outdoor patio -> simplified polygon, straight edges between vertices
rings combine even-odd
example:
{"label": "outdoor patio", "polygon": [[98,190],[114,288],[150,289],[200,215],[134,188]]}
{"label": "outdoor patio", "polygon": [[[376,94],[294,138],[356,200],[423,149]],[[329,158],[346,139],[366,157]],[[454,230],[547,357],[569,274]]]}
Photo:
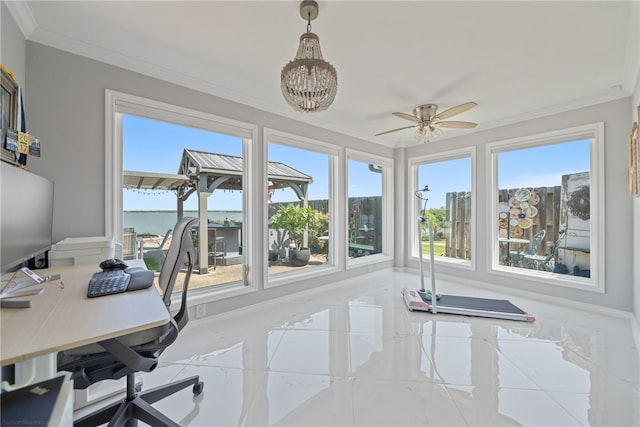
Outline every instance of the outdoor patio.
{"label": "outdoor patio", "polygon": [[[199,273],[197,268],[192,273],[190,279],[190,289],[195,289],[232,283],[237,282],[242,280],[242,263],[232,263],[234,264],[223,265],[209,266],[206,273]],[[292,266],[287,258],[282,258],[274,262],[269,261],[269,274],[275,274],[282,273],[293,270],[297,270],[309,268],[324,264],[327,262],[326,254],[312,254],[309,263],[305,266]],[[143,259],[147,260],[152,259],[160,265],[160,249],[142,251]],[[142,238],[142,245],[147,247],[156,245],[164,240],[164,235]],[[181,271],[174,291],[180,291],[182,281],[186,272]],[[171,239],[170,235],[165,241],[165,249],[169,247]],[[235,258],[233,254],[229,254],[229,259]]]}
{"label": "outdoor patio", "polygon": [[[190,290],[232,283],[240,281],[242,277],[242,265],[240,264],[225,266],[218,266],[215,270],[211,266],[206,274],[200,274],[196,271],[192,272],[190,279],[189,286]],[[324,264],[326,261],[326,256],[322,254],[316,254],[311,256],[311,260],[306,266],[300,267],[290,265],[289,261],[285,259],[279,261],[275,263],[269,263],[269,274],[275,274],[282,273],[293,270],[297,270],[309,268]],[[178,292],[182,290],[182,283],[186,271],[180,271],[174,292]]]}

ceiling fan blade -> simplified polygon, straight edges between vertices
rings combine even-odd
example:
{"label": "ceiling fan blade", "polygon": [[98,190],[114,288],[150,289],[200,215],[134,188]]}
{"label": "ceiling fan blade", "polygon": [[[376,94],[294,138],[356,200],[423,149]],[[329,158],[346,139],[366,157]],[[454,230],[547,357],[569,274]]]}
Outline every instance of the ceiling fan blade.
{"label": "ceiling fan blade", "polygon": [[438,122],[434,123],[434,126],[438,127],[449,128],[473,128],[477,126],[477,124],[476,123],[461,121],[445,121],[443,122]]}
{"label": "ceiling fan blade", "polygon": [[394,116],[412,121],[416,122],[417,123],[421,123],[421,119],[413,115],[408,114],[399,112],[395,112],[391,114],[395,115]]}
{"label": "ceiling fan blade", "polygon": [[411,126],[407,126],[391,130],[379,133],[374,135],[374,136],[378,136],[394,132],[402,130],[412,128],[417,126],[415,125],[409,125]]}
{"label": "ceiling fan blade", "polygon": [[462,104],[448,109],[434,116],[433,119],[434,120],[444,119],[461,113],[466,111],[478,105],[474,102],[467,102],[469,103]]}

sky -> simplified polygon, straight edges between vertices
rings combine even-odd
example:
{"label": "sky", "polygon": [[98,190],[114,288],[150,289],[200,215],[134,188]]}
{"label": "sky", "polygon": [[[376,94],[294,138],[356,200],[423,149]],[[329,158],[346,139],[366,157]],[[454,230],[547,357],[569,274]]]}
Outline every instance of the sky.
{"label": "sky", "polygon": [[[138,117],[125,115],[123,121],[123,170],[168,173],[173,174],[177,173],[184,148],[237,156],[242,156],[242,142],[240,138]],[[589,171],[589,140],[573,142],[500,153],[498,157],[499,173],[499,188],[507,189],[560,185],[560,176],[564,174]],[[430,190],[425,196],[429,198],[427,209],[445,206],[446,192],[471,191],[470,158],[464,158],[421,165],[418,169],[418,182],[420,189],[428,184]],[[314,181],[309,188],[309,200],[327,199],[329,184],[329,155],[271,143],[268,146],[268,161],[279,161],[313,177]],[[176,210],[176,195],[172,192],[124,190],[123,197],[124,210]],[[349,160],[348,189],[350,197],[377,196],[381,194],[381,175],[370,172],[366,163]],[[227,191],[217,190],[209,197],[208,210],[242,210],[242,194],[238,191]],[[292,190],[275,190],[272,202],[298,201]],[[193,194],[185,204],[185,210],[197,210],[197,198]]]}

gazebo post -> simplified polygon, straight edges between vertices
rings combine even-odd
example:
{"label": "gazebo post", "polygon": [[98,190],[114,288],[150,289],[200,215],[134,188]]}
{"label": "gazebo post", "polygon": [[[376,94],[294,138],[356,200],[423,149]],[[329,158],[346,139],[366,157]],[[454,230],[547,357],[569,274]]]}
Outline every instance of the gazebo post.
{"label": "gazebo post", "polygon": [[199,270],[199,274],[206,274],[208,271],[208,205],[208,198],[211,194],[211,193],[199,191],[198,196],[199,222],[198,242]]}

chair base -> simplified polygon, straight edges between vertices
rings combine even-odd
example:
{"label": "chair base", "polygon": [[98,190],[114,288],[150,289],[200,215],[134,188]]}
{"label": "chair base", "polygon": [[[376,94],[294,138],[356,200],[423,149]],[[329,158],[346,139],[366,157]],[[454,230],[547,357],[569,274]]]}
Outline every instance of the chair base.
{"label": "chair base", "polygon": [[84,426],[91,427],[107,423],[112,426],[137,425],[136,419],[153,426],[179,427],[179,425],[150,405],[187,387],[192,386],[194,395],[198,395],[203,391],[204,383],[199,380],[199,376],[194,376],[178,381],[151,389],[138,394],[135,389],[135,373],[127,375],[127,395],[124,400],[115,402],[93,413],[74,421],[74,426]]}

